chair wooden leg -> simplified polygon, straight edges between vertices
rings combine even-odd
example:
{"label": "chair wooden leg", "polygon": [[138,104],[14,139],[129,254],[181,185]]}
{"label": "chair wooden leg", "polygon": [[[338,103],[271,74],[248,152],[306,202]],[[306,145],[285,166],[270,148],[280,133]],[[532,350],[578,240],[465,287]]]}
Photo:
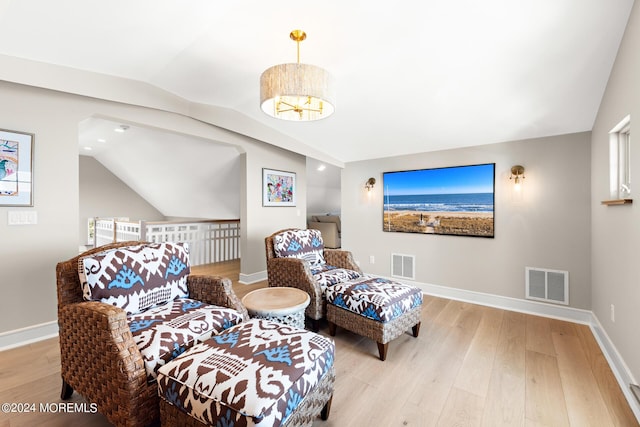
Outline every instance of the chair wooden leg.
{"label": "chair wooden leg", "polygon": [[418,337],[420,329],[421,323],[422,322],[418,322],[417,324],[412,327],[413,335],[414,337]]}
{"label": "chair wooden leg", "polygon": [[320,320],[318,319],[311,319],[310,317],[310,323],[311,329],[312,331],[317,333],[319,330],[320,324]]}
{"label": "chair wooden leg", "polygon": [[330,321],[328,322],[329,328],[329,332],[331,336],[335,336],[336,332],[336,324]]}
{"label": "chair wooden leg", "polygon": [[388,348],[388,343],[383,344],[378,342],[377,344],[379,352],[379,357],[381,361],[385,361],[386,359],[387,352]]}
{"label": "chair wooden leg", "polygon": [[332,400],[333,396],[331,396],[323,408],[321,412],[321,419],[326,421],[328,419],[330,412]]}
{"label": "chair wooden leg", "polygon": [[62,400],[66,400],[70,398],[74,391],[72,387],[63,379],[62,382],[61,394],[60,395]]}

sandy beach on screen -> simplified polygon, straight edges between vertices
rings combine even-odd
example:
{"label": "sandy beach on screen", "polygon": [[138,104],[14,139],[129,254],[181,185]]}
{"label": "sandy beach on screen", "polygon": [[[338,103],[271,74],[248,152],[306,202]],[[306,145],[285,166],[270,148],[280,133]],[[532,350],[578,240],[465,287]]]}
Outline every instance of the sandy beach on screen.
{"label": "sandy beach on screen", "polygon": [[410,211],[384,211],[384,231],[390,231],[407,232],[431,234],[448,234],[478,236],[493,236],[494,228],[493,213],[487,212],[432,212]]}

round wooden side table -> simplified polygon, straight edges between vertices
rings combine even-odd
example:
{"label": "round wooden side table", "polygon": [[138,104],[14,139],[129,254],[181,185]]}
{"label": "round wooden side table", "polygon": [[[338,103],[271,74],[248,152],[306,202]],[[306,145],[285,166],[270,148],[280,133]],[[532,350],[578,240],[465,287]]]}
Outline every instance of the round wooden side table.
{"label": "round wooden side table", "polygon": [[292,326],[304,329],[305,325],[305,308],[310,304],[310,298],[308,294],[300,289],[288,287],[269,287],[257,289],[248,293],[241,299],[243,304],[252,318],[258,318],[275,321]]}

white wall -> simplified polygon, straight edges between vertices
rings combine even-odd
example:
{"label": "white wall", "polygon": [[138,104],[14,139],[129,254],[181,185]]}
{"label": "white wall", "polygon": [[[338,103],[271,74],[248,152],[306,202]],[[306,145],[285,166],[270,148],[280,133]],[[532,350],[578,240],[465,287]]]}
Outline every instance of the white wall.
{"label": "white wall", "polygon": [[[640,183],[637,179],[640,173],[640,56],[640,3],[635,2],[593,129],[591,145],[592,155],[591,209],[592,213],[592,308],[615,347],[627,364],[636,382],[640,381],[640,336],[638,332],[640,304],[640,273],[638,259],[640,252]],[[631,115],[632,146],[631,150],[632,192],[635,204],[619,206],[602,206],[599,201],[609,199],[609,156],[608,152],[609,138],[608,132],[628,114]],[[615,323],[611,318],[611,305],[615,305]]]}
{"label": "white wall", "polygon": [[[316,214],[326,214],[330,213],[339,214],[341,210],[341,168],[309,158],[307,158],[307,169],[306,167],[307,184],[306,190],[307,196],[307,217]],[[323,168],[319,169],[320,164]]]}
{"label": "white wall", "polygon": [[308,185],[306,190],[307,196],[310,200],[308,201],[307,208],[309,214],[327,214],[331,213],[335,214],[339,214],[341,210],[341,188],[330,188],[312,185]]}
{"label": "white wall", "polygon": [[[183,115],[42,89],[0,81],[0,114],[3,128],[35,133],[34,168],[34,206],[30,208],[0,207],[0,288],[4,296],[0,300],[0,333],[54,321],[56,316],[55,264],[77,254],[79,237],[79,191],[78,124],[84,119],[98,115],[234,145],[242,152],[241,185],[246,184],[249,189],[240,189],[246,199],[241,202],[243,264],[241,268],[249,274],[264,270],[265,260],[263,239],[268,231],[286,227],[304,225],[306,199],[301,192],[299,199],[299,208],[263,208],[260,193],[263,166],[297,172],[300,189],[306,185],[304,157],[271,146],[241,135],[207,124],[207,115],[214,111],[203,106],[199,111],[197,120]],[[38,225],[8,226],[6,218],[10,210],[30,210],[38,212]]]}
{"label": "white wall", "polygon": [[191,136],[140,126],[130,126],[126,132],[117,135],[112,131],[119,123],[95,118],[83,123],[85,131],[81,138],[81,145],[87,134],[93,135],[92,144],[99,136],[108,138],[108,142],[100,144],[97,150],[92,151],[94,157],[111,172],[129,185],[134,191],[167,217],[173,217],[209,219],[236,219],[240,217],[239,164],[239,153],[237,147]]}
{"label": "white wall", "polygon": [[[590,179],[590,133],[581,133],[530,140],[493,144],[476,147],[349,163],[343,172],[342,223],[342,247],[352,251],[365,272],[390,276],[390,253],[412,254],[416,256],[416,281],[513,298],[525,298],[525,266],[570,271],[570,307],[589,309],[591,305],[590,272],[590,196],[588,186]],[[383,172],[401,170],[476,164],[496,163],[495,238],[484,238],[384,232],[382,225]],[[526,167],[522,201],[512,198],[513,182],[509,180],[510,168],[517,163]],[[371,175],[378,181],[370,197],[364,189],[364,184]],[[374,256],[374,265],[369,262],[370,256]]]}
{"label": "white wall", "polygon": [[[3,295],[0,299],[0,332],[56,320],[55,266],[58,261],[71,257],[78,251],[78,180],[77,119],[71,119],[76,113],[60,108],[70,101],[70,96],[37,90],[0,82],[2,126],[7,129],[35,133],[34,164],[34,208],[0,207],[0,234],[2,242],[0,246],[0,285]],[[38,225],[7,226],[8,211],[37,211]]]}
{"label": "white wall", "polygon": [[[266,259],[264,238],[276,231],[286,228],[306,228],[306,188],[307,184],[306,175],[306,157],[247,137],[241,137],[243,148],[247,151],[247,155],[241,158],[241,196],[240,219],[242,228],[240,281],[246,283],[266,279]],[[296,206],[288,207],[262,207],[262,168],[292,172],[296,174]],[[215,120],[215,110],[210,110],[202,106],[191,111],[192,116],[206,122]]]}
{"label": "white wall", "polygon": [[[266,279],[266,259],[264,238],[283,228],[306,228],[306,196],[305,157],[264,144],[259,144],[254,147],[256,155],[247,158],[246,166],[247,170],[246,176],[247,180],[246,190],[246,215],[241,216],[241,223],[245,225],[248,236],[246,240],[246,246],[241,247],[242,254],[241,279],[247,282],[255,281],[247,276],[258,273],[264,273],[257,279]],[[262,171],[263,167],[296,173],[296,185],[297,189],[296,206],[292,207],[262,207]]]}
{"label": "white wall", "polygon": [[165,216],[133,190],[125,183],[107,169],[93,157],[80,155],[79,162],[79,245],[86,245],[87,224],[88,218],[101,217],[105,218],[112,217],[127,217],[132,221],[146,220],[151,221],[160,221],[165,220]]}

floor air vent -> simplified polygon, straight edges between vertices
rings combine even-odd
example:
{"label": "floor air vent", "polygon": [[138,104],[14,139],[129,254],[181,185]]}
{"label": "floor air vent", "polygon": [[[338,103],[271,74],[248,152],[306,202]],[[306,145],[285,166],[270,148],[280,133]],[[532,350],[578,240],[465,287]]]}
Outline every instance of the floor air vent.
{"label": "floor air vent", "polygon": [[562,271],[538,268],[526,267],[526,298],[529,299],[569,305],[569,288],[568,271]]}
{"label": "floor air vent", "polygon": [[414,280],[415,276],[415,256],[411,255],[395,254],[391,254],[391,276],[401,278]]}

